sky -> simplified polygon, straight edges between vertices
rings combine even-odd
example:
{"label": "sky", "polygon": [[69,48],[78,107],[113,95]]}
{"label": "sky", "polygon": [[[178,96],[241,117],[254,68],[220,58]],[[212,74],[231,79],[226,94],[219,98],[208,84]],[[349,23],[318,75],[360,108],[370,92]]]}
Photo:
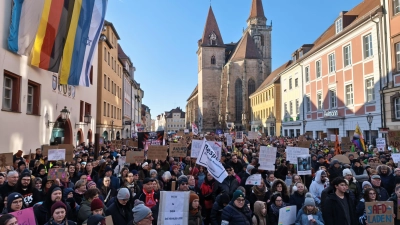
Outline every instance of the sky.
{"label": "sky", "polygon": [[[197,41],[201,38],[204,28],[208,11],[211,3],[224,43],[236,42],[241,38],[243,29],[247,26],[246,21],[249,17],[252,0],[109,0],[105,19],[112,23],[120,36],[119,42],[125,52],[130,58],[136,68],[135,79],[144,91],[144,97],[142,103],[150,107],[152,119],[164,112],[180,107],[185,111],[186,101],[197,84]],[[272,21],[272,70],[277,69],[281,65],[291,59],[291,54],[304,44],[311,44],[333,23],[341,11],[349,11],[363,0],[263,0],[264,11],[268,26]]]}

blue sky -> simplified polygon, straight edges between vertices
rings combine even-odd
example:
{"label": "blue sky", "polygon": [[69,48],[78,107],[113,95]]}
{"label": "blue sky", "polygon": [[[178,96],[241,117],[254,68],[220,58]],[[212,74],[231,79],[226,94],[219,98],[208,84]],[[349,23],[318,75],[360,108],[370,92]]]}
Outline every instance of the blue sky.
{"label": "blue sky", "polygon": [[[197,41],[201,38],[210,4],[210,0],[109,0],[106,19],[113,23],[121,39],[119,42],[126,53],[131,59],[136,69],[135,80],[140,83],[144,93],[143,103],[150,107],[153,120],[159,114],[179,106],[185,111],[186,101],[197,83]],[[272,69],[277,68],[291,58],[292,52],[304,44],[313,43],[336,19],[341,11],[348,11],[363,0],[263,0],[264,11],[269,23],[273,22],[272,41]],[[251,0],[212,0],[211,4],[224,41],[225,43],[236,42],[241,38],[243,29],[250,12]]]}

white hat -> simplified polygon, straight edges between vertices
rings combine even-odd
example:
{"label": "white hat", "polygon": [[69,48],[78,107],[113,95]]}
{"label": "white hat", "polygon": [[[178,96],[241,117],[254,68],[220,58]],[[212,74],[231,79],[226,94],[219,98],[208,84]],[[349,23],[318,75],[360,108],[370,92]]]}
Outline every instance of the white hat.
{"label": "white hat", "polygon": [[145,168],[143,167],[148,166],[148,163],[146,162],[142,164],[142,168]]}
{"label": "white hat", "polygon": [[352,172],[348,169],[344,169],[342,173],[343,173],[343,177],[347,175],[352,175]]}

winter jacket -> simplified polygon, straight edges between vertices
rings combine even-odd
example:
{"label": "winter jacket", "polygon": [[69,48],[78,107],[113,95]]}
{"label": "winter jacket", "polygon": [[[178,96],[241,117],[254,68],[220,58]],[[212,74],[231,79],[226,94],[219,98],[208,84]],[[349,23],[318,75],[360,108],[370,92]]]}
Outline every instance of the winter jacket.
{"label": "winter jacket", "polygon": [[210,218],[211,220],[211,225],[221,225],[221,220],[222,212],[224,208],[220,202],[220,198],[221,197],[217,196],[215,201],[212,207],[211,212]]}
{"label": "winter jacket", "polygon": [[202,203],[206,210],[207,209],[211,209],[213,206],[214,201],[213,194],[213,187],[215,183],[215,182],[214,178],[212,181],[205,180],[202,184],[200,188],[201,191],[202,201],[203,199]]}
{"label": "winter jacket", "polygon": [[[396,195],[393,196],[388,199],[388,201],[393,201],[393,208],[395,209],[392,211],[396,213],[396,217],[397,217],[398,207],[398,199]],[[396,219],[393,220],[395,221],[394,225],[400,225],[400,220]]]}
{"label": "winter jacket", "polygon": [[233,193],[239,186],[239,184],[237,180],[234,176],[227,176],[222,183],[220,183],[217,181],[215,182],[218,182],[214,184],[213,191],[214,199],[218,194],[223,193],[227,193],[232,198]]}
{"label": "winter jacket", "polygon": [[[68,220],[63,224],[66,225],[76,225],[76,223],[74,221]],[[52,220],[51,220],[49,221],[45,224],[43,225],[59,225]]]}
{"label": "winter jacket", "polygon": [[380,175],[381,181],[381,186],[385,188],[389,195],[391,195],[391,193],[393,193],[395,186],[395,178],[392,173],[392,170],[388,167],[387,167],[388,169],[387,174],[383,174],[380,172],[381,166],[378,166],[377,169],[378,174]]}
{"label": "winter jacket", "polygon": [[377,187],[373,185],[372,185],[375,190],[376,190],[377,194],[377,200],[380,201],[386,201],[390,197],[386,189],[382,187]]}
{"label": "winter jacket", "polygon": [[132,212],[133,204],[131,200],[128,201],[126,205],[124,205],[124,206],[119,203],[117,198],[115,198],[113,203],[111,205],[106,211],[106,216],[112,215],[113,224],[119,225],[123,225],[128,223],[129,221],[133,220],[133,214]]}
{"label": "winter jacket", "polygon": [[[360,165],[360,168],[358,168],[354,166],[352,166],[354,167],[349,170],[352,172],[354,178],[360,183],[365,182],[363,181],[368,181],[369,177],[367,172],[368,171],[361,167]],[[358,173],[360,174],[357,174]]]}
{"label": "winter jacket", "polygon": [[292,205],[296,205],[296,208],[298,212],[303,206],[305,198],[305,193],[301,194],[299,194],[296,190],[290,197],[290,199],[289,204]]}
{"label": "winter jacket", "polygon": [[257,201],[262,201],[266,203],[269,199],[271,195],[271,192],[269,191],[265,192],[264,196],[261,198],[257,198],[257,196],[255,195],[253,190],[252,189],[250,196],[249,195],[248,199],[250,203],[250,205],[252,212],[254,209],[254,203]]}
{"label": "winter jacket", "polygon": [[188,225],[202,225],[203,223],[201,212],[200,210],[194,215],[193,215],[190,213],[189,212]]}
{"label": "winter jacket", "polygon": [[[342,224],[345,219],[344,214],[345,216],[345,212],[341,204],[338,199],[337,195],[334,193],[330,193],[332,194],[328,194],[325,200],[323,209],[322,210],[323,219],[325,223],[325,225],[335,225]],[[355,214],[354,205],[348,193],[344,193],[345,197],[347,201],[348,207],[349,208],[350,224],[348,225],[357,225],[358,223],[357,218]]]}
{"label": "winter jacket", "polygon": [[321,176],[322,170],[318,170],[316,174],[314,180],[310,186],[310,192],[313,196],[316,203],[316,204],[320,204],[321,200],[321,194],[324,189],[329,186],[329,182],[327,179],[324,184],[321,181]]}
{"label": "winter jacket", "polygon": [[240,209],[235,206],[233,201],[232,201],[223,209],[221,218],[222,220],[221,224],[228,225],[226,224],[237,225],[251,225],[252,221],[252,213],[246,204]]}
{"label": "winter jacket", "polygon": [[342,177],[343,175],[343,169],[342,167],[336,168],[335,166],[331,164],[330,168],[328,170],[329,175],[329,179],[332,180],[337,177]]}
{"label": "winter jacket", "polygon": [[313,219],[317,220],[315,221],[317,222],[311,223],[308,218],[309,215],[305,214],[303,209],[305,206],[299,209],[301,210],[298,211],[295,223],[295,225],[324,225],[324,222],[321,211],[319,209],[318,212],[316,214],[312,214]]}

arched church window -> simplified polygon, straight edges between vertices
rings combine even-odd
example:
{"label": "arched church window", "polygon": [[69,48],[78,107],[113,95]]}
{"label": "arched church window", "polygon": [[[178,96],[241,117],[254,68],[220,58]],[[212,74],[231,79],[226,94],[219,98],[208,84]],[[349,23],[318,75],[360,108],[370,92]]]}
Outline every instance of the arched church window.
{"label": "arched church window", "polygon": [[211,59],[211,64],[214,64],[212,65],[216,64],[215,56],[212,56]]}
{"label": "arched church window", "polygon": [[253,93],[255,92],[255,81],[253,79],[249,79],[248,82],[248,96],[249,96]]}
{"label": "arched church window", "polygon": [[235,83],[235,116],[236,122],[241,121],[241,116],[243,107],[242,96],[243,92],[242,91],[242,81],[241,79],[237,79]]}
{"label": "arched church window", "polygon": [[264,36],[262,35],[260,35],[261,39],[260,37],[260,42],[261,46],[264,46]]}

